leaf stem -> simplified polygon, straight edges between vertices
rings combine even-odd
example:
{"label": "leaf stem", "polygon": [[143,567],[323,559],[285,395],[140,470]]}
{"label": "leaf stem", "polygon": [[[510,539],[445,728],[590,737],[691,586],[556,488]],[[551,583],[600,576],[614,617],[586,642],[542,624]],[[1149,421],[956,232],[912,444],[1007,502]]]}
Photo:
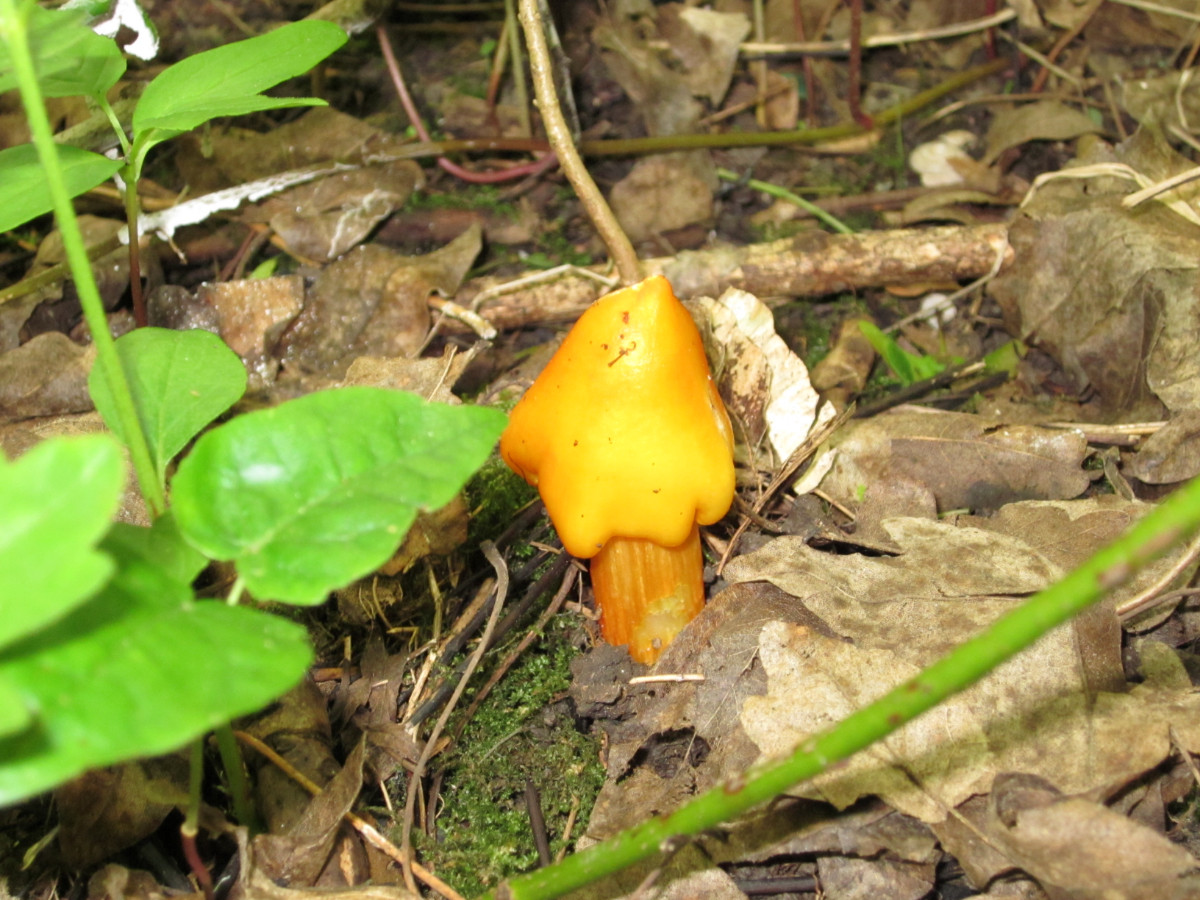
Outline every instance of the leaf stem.
{"label": "leaf stem", "polygon": [[249,783],[246,777],[243,758],[236,738],[230,725],[227,723],[216,728],[215,733],[219,752],[226,775],[235,817],[240,824],[248,828],[252,834],[260,833],[263,828],[250,797]]}
{"label": "leaf stem", "polygon": [[97,351],[97,363],[110,388],[143,496],[153,516],[157,517],[165,511],[165,496],[157,478],[126,375],[109,329],[86,249],[60,166],[51,128],[44,106],[27,37],[27,3],[19,13],[12,0],[0,0],[0,36],[8,46],[32,138],[37,150],[54,206],[55,215],[80,302]]}
{"label": "leaf stem", "polygon": [[513,900],[549,900],[659,853],[679,836],[696,834],[734,817],[827,770],[830,766],[871,745],[949,697],[969,687],[987,673],[1130,578],[1140,568],[1200,528],[1200,481],[1199,477],[1185,485],[1084,564],[912,678],[831,729],[808,739],[788,757],[760,764],[693,799],[672,814],[654,818],[546,868],[513,878],[485,897]]}

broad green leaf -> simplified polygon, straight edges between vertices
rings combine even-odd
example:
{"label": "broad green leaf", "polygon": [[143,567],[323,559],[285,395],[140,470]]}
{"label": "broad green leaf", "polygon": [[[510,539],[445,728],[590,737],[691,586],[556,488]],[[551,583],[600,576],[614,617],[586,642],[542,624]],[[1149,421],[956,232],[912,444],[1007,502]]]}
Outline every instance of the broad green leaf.
{"label": "broad green leaf", "polygon": [[19,692],[5,678],[0,678],[0,739],[26,729],[34,723],[33,715]]}
{"label": "broad green leaf", "polygon": [[168,510],[147,528],[121,523],[114,524],[105,539],[105,546],[118,551],[121,557],[127,559],[136,559],[161,569],[180,582],[190,584],[209,562],[202,554],[185,541],[179,532],[172,512]]}
{"label": "broad green leaf", "polygon": [[[42,94],[47,97],[86,96],[104,95],[120,78],[126,69],[125,59],[114,40],[95,34],[86,23],[86,13],[83,9],[63,10],[49,10],[33,5],[28,11],[26,34]],[[6,37],[0,30],[0,93],[17,87]]]}
{"label": "broad green leaf", "polygon": [[[166,466],[199,431],[240,398],[245,390],[247,376],[241,360],[215,335],[204,330],[179,331],[157,328],[141,328],[122,336],[116,343],[160,482],[164,483]],[[94,367],[89,377],[89,391],[104,421],[119,439],[126,441],[107,382],[101,375],[99,367]]]}
{"label": "broad green leaf", "polygon": [[275,31],[193,55],[167,68],[148,85],[136,107],[133,118],[134,148],[132,155],[135,166],[140,167],[149,149],[159,142],[188,131],[216,117],[231,116],[275,108],[326,105],[316,98],[271,98],[260,92],[307,71],[346,42],[347,34],[330,22],[308,20],[285,25]]}
{"label": "broad green leaf", "polygon": [[[33,144],[25,144],[0,151],[0,232],[10,230],[36,217],[51,211],[53,207],[42,164]],[[57,145],[57,154],[69,194],[73,197],[81,194],[111,178],[121,168],[122,162],[70,145]]]}
{"label": "broad green leaf", "polygon": [[116,546],[107,548],[118,558],[119,571],[100,594],[54,625],[0,652],[0,678],[12,686],[35,713],[34,725],[0,740],[0,806],[48,789],[88,769],[129,759],[172,751],[215,726],[260,708],[299,681],[311,657],[306,633],[300,625],[248,607],[231,607],[216,601],[194,601],[189,587],[161,568],[130,556]]}
{"label": "broad green leaf", "polygon": [[106,435],[46,440],[13,463],[0,458],[0,648],[59,619],[100,589],[113,572],[112,560],[96,548],[118,506],[126,472],[116,443]]}
{"label": "broad green leaf", "polygon": [[488,456],[506,421],[502,412],[481,407],[434,404],[408,393],[370,388],[347,388],[308,395],[272,409],[246,414],[204,435],[181,463],[172,487],[174,512],[184,537],[212,558],[234,561],[248,588],[260,598],[300,604],[320,603],[327,593],[380,566],[396,548],[420,509],[435,509],[447,504]]}

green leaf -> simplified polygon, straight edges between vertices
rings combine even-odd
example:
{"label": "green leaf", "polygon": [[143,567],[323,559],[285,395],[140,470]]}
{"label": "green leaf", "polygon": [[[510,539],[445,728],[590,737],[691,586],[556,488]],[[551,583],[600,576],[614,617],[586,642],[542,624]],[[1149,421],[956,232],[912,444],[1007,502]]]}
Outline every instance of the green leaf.
{"label": "green leaf", "polygon": [[[88,96],[104,95],[120,78],[126,69],[125,58],[113,40],[96,34],[86,24],[86,13],[83,9],[51,10],[32,5],[27,11],[27,35],[40,89],[45,97]],[[6,40],[0,40],[0,93],[16,88],[16,80]]]}
{"label": "green leaf", "polygon": [[0,680],[10,684],[34,713],[33,725],[0,740],[0,806],[42,792],[88,769],[136,757],[169,752],[229,719],[255,711],[296,684],[312,657],[305,631],[299,625],[254,609],[194,600],[189,587],[163,569],[110,545],[120,570],[100,594],[48,629],[0,651]]}
{"label": "green leaf", "polygon": [[1012,340],[1001,345],[990,352],[984,358],[985,367],[984,371],[990,374],[1003,372],[1011,377],[1015,375],[1021,360],[1027,352],[1026,346],[1020,340]]}
{"label": "green leaf", "polygon": [[84,437],[52,439],[39,444],[14,463],[0,458],[0,647],[55,622],[100,589],[113,572],[112,559],[95,549],[117,508],[125,479],[125,468],[116,443],[108,436],[96,435]]}
{"label": "green leaf", "polygon": [[159,568],[175,579],[189,585],[200,573],[208,562],[207,558],[185,541],[180,533],[172,512],[168,511],[153,522],[149,528],[115,522],[105,540],[105,545],[119,552],[123,559],[136,559]]}
{"label": "green leaf", "polygon": [[157,143],[190,130],[214,118],[285,107],[326,105],[316,98],[271,98],[260,92],[307,71],[345,43],[348,35],[331,22],[306,20],[284,26],[272,32],[190,56],[161,72],[147,87],[137,105],[133,118],[134,141],[133,162],[139,168],[148,150]]}
{"label": "green leaf", "polygon": [[[115,342],[132,392],[140,423],[145,434],[160,484],[164,484],[166,466],[199,431],[238,400],[244,392],[247,378],[242,361],[215,335],[204,330],[179,331],[157,328],[141,328],[123,336]],[[97,408],[108,427],[124,442],[128,439],[123,431],[107,381],[101,375],[99,367],[94,367],[89,376],[89,390]]]}
{"label": "green leaf", "polygon": [[28,728],[34,721],[33,716],[21,695],[12,684],[0,677],[0,738],[19,732]]}
{"label": "green leaf", "polygon": [[[25,144],[0,151],[0,183],[3,187],[3,203],[0,207],[0,232],[10,230],[36,217],[51,211],[53,207],[43,167],[33,144]],[[73,197],[83,193],[112,177],[120,169],[122,162],[70,145],[58,145],[57,154],[69,194]]]}
{"label": "green leaf", "polygon": [[946,365],[932,357],[908,353],[891,337],[885,334],[871,322],[861,321],[859,325],[861,332],[902,384],[906,386],[935,376],[945,370]]}
{"label": "green leaf", "polygon": [[172,487],[174,510],[183,536],[212,558],[234,561],[248,588],[261,598],[300,604],[320,603],[327,593],[382,565],[400,542],[419,509],[435,509],[447,504],[487,457],[506,422],[502,412],[481,407],[434,404],[408,393],[369,388],[347,388],[308,395],[275,408],[244,415],[204,435],[181,463]]}

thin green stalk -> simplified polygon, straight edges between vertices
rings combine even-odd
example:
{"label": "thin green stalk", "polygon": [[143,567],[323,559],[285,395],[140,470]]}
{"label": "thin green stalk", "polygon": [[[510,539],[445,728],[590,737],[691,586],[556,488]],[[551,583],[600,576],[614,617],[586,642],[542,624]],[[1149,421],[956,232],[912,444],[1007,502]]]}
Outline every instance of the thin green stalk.
{"label": "thin green stalk", "polygon": [[158,480],[125,373],[108,326],[99,292],[89,263],[86,249],[59,164],[51,127],[45,109],[27,39],[26,15],[19,13],[12,0],[0,0],[0,35],[8,46],[14,71],[30,129],[54,205],[55,215],[82,308],[97,351],[97,364],[109,386],[143,496],[152,514],[156,517],[165,512],[165,497]]}
{"label": "thin green stalk", "polygon": [[1038,594],[910,680],[832,728],[805,741],[791,756],[755,767],[701,795],[672,814],[650,820],[546,868],[508,880],[488,897],[516,900],[549,900],[657,854],[678,836],[695,834],[730,820],[871,745],[949,697],[965,689],[999,665],[1130,578],[1140,568],[1200,528],[1200,481],[1198,477],[1176,492],[1116,540],[1056,584]]}
{"label": "thin green stalk", "polygon": [[[751,178],[744,183],[751,188],[794,204],[822,222],[838,233],[854,235],[855,231],[825,210],[794,193],[771,183]],[[742,178],[737,173],[725,168],[718,168],[716,172],[719,179],[738,183]]]}
{"label": "thin green stalk", "polygon": [[199,818],[203,783],[204,755],[204,737],[199,737],[192,742],[189,755],[189,789],[184,821],[181,826],[181,832],[186,835],[195,836],[199,829]]}
{"label": "thin green stalk", "polygon": [[227,780],[235,817],[240,824],[248,828],[253,835],[263,830],[250,795],[249,783],[246,777],[243,758],[238,744],[230,725],[227,723],[215,729],[215,736]]}
{"label": "thin green stalk", "polygon": [[100,109],[108,121],[122,148],[122,154],[127,160],[133,148],[128,139],[118,116],[106,97],[101,95],[94,98]]}

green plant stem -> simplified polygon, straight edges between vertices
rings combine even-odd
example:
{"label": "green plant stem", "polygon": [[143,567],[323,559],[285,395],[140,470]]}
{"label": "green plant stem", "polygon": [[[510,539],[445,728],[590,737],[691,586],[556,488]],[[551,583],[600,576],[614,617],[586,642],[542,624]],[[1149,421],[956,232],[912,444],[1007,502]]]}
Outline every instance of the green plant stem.
{"label": "green plant stem", "polygon": [[1169,497],[1118,538],[1056,584],[1038,594],[888,694],[830,729],[806,740],[788,757],[756,766],[701,795],[670,815],[656,817],[553,865],[509,880],[488,896],[516,900],[549,900],[656,854],[681,835],[693,835],[727,821],[814,776],[877,741],[954,694],[964,690],[999,665],[1130,578],[1140,568],[1200,528],[1200,481],[1198,477]]}
{"label": "green plant stem", "polygon": [[181,832],[186,835],[194,836],[198,833],[199,817],[203,780],[204,758],[204,738],[200,737],[193,741],[190,749],[189,760],[189,788],[188,799],[184,821],[181,826]]}
{"label": "green plant stem", "polygon": [[[829,213],[804,198],[776,185],[751,178],[744,183],[749,187],[793,204],[804,210],[837,232],[843,234],[855,234],[854,230]],[[737,173],[725,168],[718,168],[716,172],[719,179],[738,183],[742,179]]]}
{"label": "green plant stem", "polygon": [[262,826],[250,797],[249,783],[246,777],[243,759],[239,746],[231,726],[227,723],[215,729],[215,736],[227,780],[235,817],[240,824],[248,828],[252,834],[262,832]]}
{"label": "green plant stem", "polygon": [[131,458],[143,496],[153,516],[157,517],[165,511],[165,497],[158,480],[125,373],[108,326],[101,298],[89,263],[86,249],[59,164],[51,127],[45,109],[27,39],[24,16],[18,13],[13,0],[0,0],[0,29],[7,44],[33,141],[43,166],[65,252],[70,266],[82,308],[97,351],[97,364],[109,385],[126,438]]}
{"label": "green plant stem", "polygon": [[132,147],[125,133],[124,129],[116,112],[105,96],[101,95],[93,98],[108,121],[122,148],[122,154],[127,160],[131,152]]}

